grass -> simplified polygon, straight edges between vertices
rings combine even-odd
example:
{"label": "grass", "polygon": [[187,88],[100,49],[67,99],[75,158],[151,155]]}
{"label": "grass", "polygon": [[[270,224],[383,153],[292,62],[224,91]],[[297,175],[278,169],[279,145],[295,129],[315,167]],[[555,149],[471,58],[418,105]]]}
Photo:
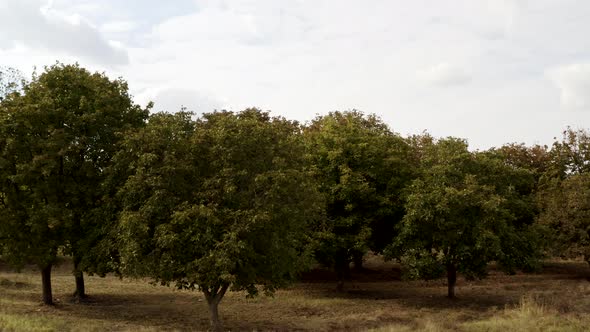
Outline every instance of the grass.
{"label": "grass", "polygon": [[[277,293],[273,297],[245,298],[244,294],[230,292],[219,306],[225,329],[233,331],[467,331],[586,331],[590,321],[590,284],[586,279],[590,270],[584,262],[548,262],[541,273],[533,274],[520,274],[508,276],[492,268],[488,279],[477,281],[459,280],[456,300],[447,300],[444,280],[428,281],[400,281],[397,265],[381,262],[376,256],[367,261],[367,271],[353,274],[344,293],[336,293],[334,275],[328,271],[318,270],[303,276],[303,281]],[[0,331],[200,331],[208,329],[208,311],[203,297],[198,293],[151,285],[144,281],[113,278],[86,277],[87,289],[91,299],[86,303],[75,303],[70,295],[75,287],[69,264],[65,263],[55,269],[53,275],[54,298],[57,304],[53,307],[43,306],[40,301],[40,274],[31,268],[18,274],[0,266]]]}
{"label": "grass", "polygon": [[540,303],[532,297],[524,297],[521,301],[519,305],[512,309],[506,310],[501,315],[492,317],[488,319],[465,324],[465,330],[474,331],[558,331],[587,331],[590,324],[590,319],[573,315],[566,315],[553,308]]}

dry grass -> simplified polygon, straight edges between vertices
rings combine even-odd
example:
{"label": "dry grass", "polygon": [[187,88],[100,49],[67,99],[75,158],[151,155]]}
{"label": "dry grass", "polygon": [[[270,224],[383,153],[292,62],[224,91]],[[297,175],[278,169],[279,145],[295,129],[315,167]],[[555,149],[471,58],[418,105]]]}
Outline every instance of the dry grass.
{"label": "dry grass", "polygon": [[[586,279],[590,270],[583,262],[549,262],[541,273],[507,276],[492,269],[490,278],[479,281],[459,280],[456,301],[444,298],[446,291],[444,280],[425,282],[408,282],[399,280],[399,270],[395,265],[381,262],[378,258],[371,258],[367,263],[367,271],[353,275],[345,293],[336,293],[332,272],[316,271],[304,276],[304,281],[278,293],[273,297],[245,298],[243,294],[231,293],[221,302],[220,311],[226,329],[233,331],[417,331],[586,331],[590,323],[590,284]],[[53,272],[55,307],[46,307],[40,304],[40,276],[33,270],[14,273],[0,267],[0,331],[175,331],[206,330],[208,326],[207,306],[200,294],[151,285],[142,281],[92,277],[87,277],[87,290],[91,297],[88,303],[79,304],[72,301],[70,295],[75,287],[69,264],[65,263]]]}

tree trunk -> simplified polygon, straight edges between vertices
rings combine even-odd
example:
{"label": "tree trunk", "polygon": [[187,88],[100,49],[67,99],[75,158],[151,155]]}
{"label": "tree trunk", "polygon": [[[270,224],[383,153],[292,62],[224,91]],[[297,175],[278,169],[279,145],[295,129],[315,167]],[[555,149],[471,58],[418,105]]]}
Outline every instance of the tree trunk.
{"label": "tree trunk", "polygon": [[342,253],[339,253],[335,258],[335,266],[334,264],[336,275],[337,273],[337,285],[336,290],[341,293],[344,289],[344,281],[345,277],[349,276],[348,259],[346,255]]}
{"label": "tree trunk", "polygon": [[362,271],[363,269],[363,253],[359,252],[354,252],[353,254],[353,258],[354,270],[358,272]]}
{"label": "tree trunk", "polygon": [[51,274],[52,264],[48,264],[44,267],[41,267],[42,281],[42,285],[43,303],[46,305],[53,305],[52,291],[51,282]]}
{"label": "tree trunk", "polygon": [[218,332],[219,332],[223,331],[223,327],[219,318],[218,310],[218,306],[219,302],[215,301],[210,301],[209,304],[210,319],[211,331]]}
{"label": "tree trunk", "polygon": [[343,292],[344,290],[344,280],[343,271],[340,269],[338,269],[337,272],[337,284],[336,291],[339,292]]}
{"label": "tree trunk", "polygon": [[73,258],[74,266],[74,273],[75,279],[76,289],[73,295],[75,297],[80,301],[85,299],[87,296],[85,292],[85,285],[84,280],[83,271],[79,270],[79,266],[80,260],[74,254]]}
{"label": "tree trunk", "polygon": [[85,286],[83,272],[81,271],[77,271],[75,277],[76,289],[73,295],[79,300],[83,300],[87,298],[87,296],[85,292]]}
{"label": "tree trunk", "polygon": [[348,258],[346,258],[342,265],[343,269],[343,274],[345,279],[350,279],[351,277],[351,275],[350,262]]}
{"label": "tree trunk", "polygon": [[223,326],[219,317],[218,306],[227,290],[230,284],[227,284],[222,286],[219,290],[215,290],[211,291],[207,290],[203,290],[208,303],[210,315],[210,319],[211,331],[218,332],[223,331]]}
{"label": "tree trunk", "polygon": [[456,266],[453,264],[447,264],[447,270],[448,290],[448,298],[452,298],[451,299],[455,298],[455,288],[456,284],[457,276]]}

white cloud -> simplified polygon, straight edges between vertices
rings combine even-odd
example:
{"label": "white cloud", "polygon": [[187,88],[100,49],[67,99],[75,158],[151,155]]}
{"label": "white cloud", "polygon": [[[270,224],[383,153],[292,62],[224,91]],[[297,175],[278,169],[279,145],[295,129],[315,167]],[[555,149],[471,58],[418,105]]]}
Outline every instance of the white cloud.
{"label": "white cloud", "polygon": [[590,63],[578,63],[559,67],[551,71],[549,74],[560,91],[560,96],[562,107],[566,109],[575,110],[586,110],[590,111]]}
{"label": "white cloud", "polygon": [[417,76],[419,79],[429,84],[437,86],[450,86],[463,85],[471,81],[471,74],[467,71],[457,66],[450,65],[449,63],[440,63],[425,69],[418,71]]}
{"label": "white cloud", "polygon": [[141,94],[138,98],[141,103],[144,104],[148,101],[153,101],[154,105],[153,112],[169,112],[173,113],[185,109],[196,113],[211,112],[215,110],[220,110],[225,108],[222,102],[216,98],[195,89],[171,87],[172,88],[154,89],[150,89]]}
{"label": "white cloud", "polygon": [[98,30],[78,15],[66,15],[51,8],[50,3],[44,7],[43,2],[36,0],[24,0],[22,1],[6,1],[0,2],[0,49],[11,49],[20,43],[31,49],[48,51],[65,55],[74,55],[100,63],[119,65],[128,63],[128,57],[125,50],[115,46],[103,37]]}
{"label": "white cloud", "polygon": [[[590,39],[580,32],[590,30],[590,2],[581,0],[447,0],[374,0],[368,1],[348,0],[178,0],[166,2],[155,0],[55,0],[44,14],[39,11],[43,1],[0,0],[0,61],[24,69],[56,61],[80,61],[94,70],[106,70],[109,75],[126,77],[140,104],[154,99],[157,110],[177,111],[182,105],[199,112],[221,107],[237,111],[253,105],[298,120],[308,120],[318,113],[355,108],[381,115],[399,132],[411,134],[426,128],[438,135],[466,136],[480,148],[516,140],[547,143],[567,125],[577,126],[590,122],[590,112],[559,112],[560,108],[588,107],[585,63],[590,59]],[[112,63],[124,64],[113,68]]]}
{"label": "white cloud", "polygon": [[195,12],[169,19],[155,26],[152,37],[163,40],[188,41],[218,41],[233,42],[241,44],[258,44],[279,43],[284,40],[293,40],[306,29],[305,22],[299,14],[302,7],[295,1],[277,1],[259,0],[257,1],[234,1],[230,2],[220,1],[197,1],[199,10]]}
{"label": "white cloud", "polygon": [[126,33],[136,29],[138,26],[138,24],[132,21],[111,21],[113,22],[108,22],[102,25],[101,24],[100,30],[105,33]]}

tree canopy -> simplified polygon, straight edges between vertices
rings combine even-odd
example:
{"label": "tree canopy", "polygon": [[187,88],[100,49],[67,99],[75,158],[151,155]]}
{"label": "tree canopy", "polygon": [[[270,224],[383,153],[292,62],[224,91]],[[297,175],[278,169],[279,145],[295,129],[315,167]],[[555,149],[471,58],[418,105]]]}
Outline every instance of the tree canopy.
{"label": "tree canopy", "polygon": [[78,299],[85,297],[84,272],[104,275],[113,271],[121,276],[150,278],[154,283],[203,292],[210,308],[212,329],[222,330],[217,307],[227,291],[242,291],[252,297],[261,292],[271,294],[317,262],[335,270],[338,276],[338,287],[341,291],[351,262],[360,268],[367,251],[400,261],[406,277],[428,279],[447,275],[449,297],[454,297],[458,273],[468,278],[485,278],[490,261],[509,273],[537,268],[549,241],[552,255],[584,258],[590,265],[590,135],[587,130],[567,128],[552,146],[509,144],[483,151],[470,151],[466,140],[452,137],[437,139],[426,132],[403,138],[378,117],[357,111],[333,112],[319,116],[305,125],[253,108],[240,112],[218,111],[197,115],[186,112],[154,114],[134,102],[126,82],[73,65],[55,64],[26,82],[18,70],[0,67],[0,258],[18,269],[31,263],[41,270],[44,303],[52,305],[51,272],[60,255],[71,255]]}
{"label": "tree canopy", "polygon": [[399,234],[387,251],[387,256],[400,259],[409,277],[426,279],[440,277],[446,270],[448,282],[448,297],[454,297],[457,271],[469,278],[480,278],[485,276],[488,261],[499,261],[510,273],[517,267],[530,267],[534,265],[538,250],[534,245],[526,245],[533,219],[519,215],[521,209],[531,203],[532,178],[526,170],[507,166],[499,159],[490,158],[487,154],[469,152],[465,141],[453,137],[427,143],[423,150],[421,174],[407,189],[408,195],[405,215],[399,227]]}
{"label": "tree canopy", "polygon": [[335,112],[315,118],[305,129],[305,137],[311,165],[319,185],[319,190],[326,198],[327,227],[322,234],[316,257],[323,264],[334,267],[339,276],[339,289],[342,289],[342,280],[347,271],[350,262],[356,254],[361,256],[370,249],[380,251],[391,238],[394,226],[403,214],[403,200],[400,193],[411,175],[410,168],[407,162],[408,146],[402,138],[394,133],[377,117],[373,115],[366,116],[357,110],[348,112]]}
{"label": "tree canopy", "polygon": [[539,222],[550,229],[552,254],[570,258],[583,257],[590,265],[590,224],[588,212],[590,205],[589,195],[590,181],[590,135],[586,130],[569,128],[563,132],[562,139],[555,141],[550,152],[551,158],[551,168],[546,172],[541,182],[542,190],[537,194],[541,207],[541,213],[539,217]]}
{"label": "tree canopy", "polygon": [[250,109],[239,113],[225,112],[206,113],[194,123],[189,113],[157,114],[150,117],[147,127],[128,137],[118,159],[131,159],[132,174],[119,192],[124,207],[119,228],[122,269],[125,274],[150,277],[163,284],[173,284],[180,288],[202,290],[210,306],[212,329],[221,329],[216,308],[227,290],[244,290],[250,295],[256,295],[261,289],[269,293],[292,279],[309,264],[307,228],[321,217],[321,200],[306,168],[299,124],[280,118],[274,118],[256,109]]}
{"label": "tree canopy", "polygon": [[5,255],[15,263],[35,262],[43,271],[45,286],[44,298],[46,303],[51,303],[49,276],[51,264],[55,262],[58,249],[63,249],[74,257],[80,294],[84,295],[79,264],[93,242],[89,235],[94,233],[94,227],[102,221],[93,219],[93,210],[100,207],[101,193],[100,189],[105,170],[116,151],[116,143],[125,131],[143,124],[147,111],[134,104],[128,92],[127,84],[122,80],[112,80],[102,73],[91,73],[77,65],[55,64],[24,86],[22,93],[9,95],[1,104],[0,132],[2,143],[0,171],[3,179],[0,190],[4,193],[9,223],[1,229],[5,242]]}
{"label": "tree canopy", "polygon": [[22,88],[25,83],[25,80],[22,73],[17,69],[10,67],[0,66],[0,102],[4,99],[10,94],[14,92],[18,92]]}

